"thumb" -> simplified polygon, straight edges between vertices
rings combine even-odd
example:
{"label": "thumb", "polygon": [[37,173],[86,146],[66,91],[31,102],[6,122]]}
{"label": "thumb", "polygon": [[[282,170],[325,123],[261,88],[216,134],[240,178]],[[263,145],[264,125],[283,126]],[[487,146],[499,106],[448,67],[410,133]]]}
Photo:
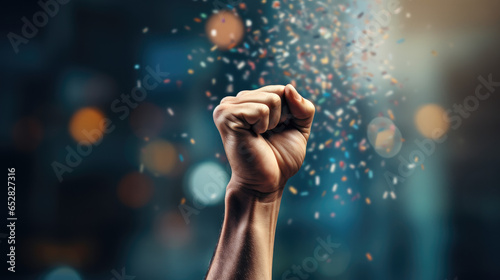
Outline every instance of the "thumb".
{"label": "thumb", "polygon": [[292,116],[291,120],[297,127],[303,129],[307,129],[307,131],[302,131],[309,133],[312,122],[314,117],[315,109],[314,105],[308,100],[302,97],[292,85],[288,84],[285,88],[285,99],[290,111]]}

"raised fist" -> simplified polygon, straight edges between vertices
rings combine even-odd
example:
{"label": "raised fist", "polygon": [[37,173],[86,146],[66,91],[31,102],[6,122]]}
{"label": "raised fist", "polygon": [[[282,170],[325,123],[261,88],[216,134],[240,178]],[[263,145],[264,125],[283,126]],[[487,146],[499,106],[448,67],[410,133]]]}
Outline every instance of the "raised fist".
{"label": "raised fist", "polygon": [[308,100],[303,98],[292,85],[283,86],[279,85],[272,85],[249,91],[242,91],[234,97],[224,97],[214,111],[213,115],[215,123],[220,133],[228,159],[232,169],[231,184],[263,193],[271,193],[283,188],[287,180],[297,172],[301,166],[305,157],[307,144],[315,111],[314,105]]}

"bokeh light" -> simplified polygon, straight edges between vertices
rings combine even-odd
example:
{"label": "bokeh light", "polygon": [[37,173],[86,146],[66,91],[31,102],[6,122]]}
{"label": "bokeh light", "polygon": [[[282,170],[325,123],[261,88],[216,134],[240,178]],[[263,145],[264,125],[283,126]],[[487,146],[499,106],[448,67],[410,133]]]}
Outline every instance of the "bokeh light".
{"label": "bokeh light", "polygon": [[223,200],[227,184],[229,180],[229,175],[220,164],[213,162],[205,162],[195,166],[187,173],[189,194],[190,193],[196,201],[205,205],[213,205],[219,203]]}
{"label": "bokeh light", "polygon": [[39,145],[43,137],[43,128],[41,123],[38,119],[31,117],[25,117],[16,122],[13,129],[13,140],[15,145],[19,150],[27,152],[35,150]]}
{"label": "bokeh light", "polygon": [[428,104],[419,108],[415,116],[415,123],[418,130],[422,135],[428,138],[435,139],[439,139],[448,131],[449,127],[449,120],[444,109],[436,104]]}
{"label": "bokeh light", "polygon": [[84,106],[109,106],[108,104],[112,98],[116,93],[117,89],[115,81],[108,74],[98,73],[92,69],[73,68],[69,68],[60,76],[59,86],[59,93],[61,101],[65,104],[65,107],[74,109]]}
{"label": "bokeh light", "polygon": [[159,107],[155,105],[150,103],[145,102],[140,104],[137,108],[132,111],[130,119],[130,123],[133,131],[139,138],[151,138],[159,133],[163,127],[165,119],[165,113]]}
{"label": "bokeh light", "polygon": [[147,175],[137,172],[133,172],[123,177],[119,183],[117,192],[120,201],[127,206],[134,208],[139,208],[147,204],[151,198],[154,190],[153,182]]}
{"label": "bokeh light", "polygon": [[141,161],[148,170],[156,174],[165,175],[169,174],[175,166],[177,160],[176,151],[173,145],[166,141],[162,140],[154,140],[146,145],[141,151]]}
{"label": "bokeh light", "polygon": [[105,104],[108,100],[112,98],[113,95],[116,91],[116,86],[114,82],[111,78],[106,75],[95,75],[86,81],[86,83],[83,87],[83,96],[85,99],[86,104]]}
{"label": "bokeh light", "polygon": [[59,267],[52,270],[44,279],[45,280],[80,280],[82,279],[80,275],[73,269],[69,267],[63,266],[64,267]]}
{"label": "bokeh light", "polygon": [[378,117],[373,119],[368,126],[367,131],[368,138],[371,144],[379,155],[383,157],[388,158],[395,156],[401,149],[402,145],[402,136],[400,131],[390,119],[383,117]]}
{"label": "bokeh light", "polygon": [[244,34],[244,28],[243,23],[241,19],[235,12],[229,11],[220,11],[209,18],[206,24],[206,33],[211,42],[216,45],[219,49],[224,50],[230,49],[238,45],[242,39]]}
{"label": "bokeh light", "polygon": [[[16,215],[21,218],[16,230],[16,276],[21,279],[203,279],[214,252],[224,215],[224,193],[231,176],[229,162],[211,114],[223,97],[273,84],[292,84],[316,109],[305,157],[298,172],[285,185],[274,245],[273,279],[456,279],[500,279],[497,250],[499,193],[495,187],[498,183],[497,113],[500,52],[500,1],[462,1],[459,6],[441,1],[335,1],[149,1],[138,4],[93,0],[60,7],[60,14],[27,43],[4,47],[2,91],[3,162],[17,169]],[[40,8],[10,1],[4,6],[11,34],[34,33],[22,17],[33,23],[33,15],[40,15]],[[110,118],[116,128],[111,134],[99,122],[78,140],[71,132],[70,120],[78,124],[77,111],[86,108],[98,110],[98,118]],[[344,239],[317,268],[303,277],[283,274],[327,251],[316,241],[330,236]],[[434,130],[448,138],[444,147],[420,134],[435,127],[441,113],[430,114],[420,107],[432,103],[451,110],[449,128],[438,125]],[[126,99],[138,89],[147,90],[147,98]],[[432,124],[430,129],[419,128],[419,123]],[[457,112],[455,106],[465,106],[466,112]],[[93,145],[86,148],[74,140]]]}
{"label": "bokeh light", "polygon": [[160,241],[160,243],[170,248],[179,248],[185,245],[190,240],[191,236],[191,232],[188,226],[181,215],[177,212],[168,212],[160,215],[156,218],[155,225],[155,238]]}
{"label": "bokeh light", "polygon": [[79,268],[89,264],[94,260],[95,256],[94,244],[88,240],[80,240],[64,242],[42,239],[38,240],[36,239],[32,241],[29,241],[29,245],[33,252],[31,262],[36,264],[39,267],[45,267],[63,263],[69,266]]}
{"label": "bokeh light", "polygon": [[90,144],[94,143],[98,141],[103,137],[104,129],[104,114],[99,110],[95,108],[90,107],[86,107],[79,110],[73,115],[70,121],[70,126],[69,128],[71,136],[78,142],[82,144]]}

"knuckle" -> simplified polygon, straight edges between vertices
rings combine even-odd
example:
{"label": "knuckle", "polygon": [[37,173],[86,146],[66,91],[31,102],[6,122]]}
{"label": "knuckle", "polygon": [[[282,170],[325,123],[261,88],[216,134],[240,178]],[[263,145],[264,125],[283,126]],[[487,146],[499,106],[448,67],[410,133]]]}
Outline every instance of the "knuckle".
{"label": "knuckle", "polygon": [[237,96],[241,96],[249,92],[248,90],[245,90],[238,92]]}
{"label": "knuckle", "polygon": [[272,94],[272,96],[270,98],[270,104],[272,107],[273,108],[278,108],[281,104],[281,99],[278,95],[274,94]]}
{"label": "knuckle", "polygon": [[220,104],[215,108],[213,112],[213,116],[214,122],[218,123],[223,116],[225,111],[227,111],[227,106],[223,104]]}
{"label": "knuckle", "polygon": [[234,98],[235,97],[227,96],[223,98],[222,98],[220,103],[223,104],[221,103],[226,103]]}
{"label": "knuckle", "polygon": [[261,115],[265,115],[269,114],[270,110],[268,106],[264,105],[260,106],[258,108],[258,113]]}

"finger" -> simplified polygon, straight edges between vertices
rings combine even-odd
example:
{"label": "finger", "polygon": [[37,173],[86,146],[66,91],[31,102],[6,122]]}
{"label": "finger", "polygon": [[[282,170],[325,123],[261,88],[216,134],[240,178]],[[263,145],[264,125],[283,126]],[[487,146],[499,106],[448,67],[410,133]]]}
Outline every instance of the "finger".
{"label": "finger", "polygon": [[308,100],[302,97],[292,85],[288,84],[285,88],[285,99],[289,109],[292,116],[292,120],[297,127],[305,129],[305,132],[309,133],[312,122],[314,117],[315,109],[314,105]]}
{"label": "finger", "polygon": [[225,103],[218,105],[214,111],[214,120],[220,132],[223,133],[227,128],[232,131],[251,130],[258,134],[261,134],[267,131],[269,126],[269,108],[267,105],[260,103],[251,103],[233,104]]}
{"label": "finger", "polygon": [[269,108],[270,113],[269,114],[269,129],[273,129],[279,124],[281,116],[281,109],[282,101],[279,95],[273,93],[265,92],[256,92],[253,94],[249,94],[231,98],[225,98],[220,102],[223,103],[239,104],[248,103],[261,103],[267,105]]}
{"label": "finger", "polygon": [[243,128],[253,130],[256,134],[260,134],[264,133],[268,130],[269,124],[269,118],[270,110],[268,106],[264,104],[258,103],[244,103],[240,104],[234,104],[232,109],[232,113],[235,117],[244,122]]}
{"label": "finger", "polygon": [[237,94],[238,97],[241,96],[258,92],[262,91],[271,93],[278,94],[281,98],[284,94],[284,92],[285,86],[281,85],[270,85],[254,90],[248,90],[242,91]]}

